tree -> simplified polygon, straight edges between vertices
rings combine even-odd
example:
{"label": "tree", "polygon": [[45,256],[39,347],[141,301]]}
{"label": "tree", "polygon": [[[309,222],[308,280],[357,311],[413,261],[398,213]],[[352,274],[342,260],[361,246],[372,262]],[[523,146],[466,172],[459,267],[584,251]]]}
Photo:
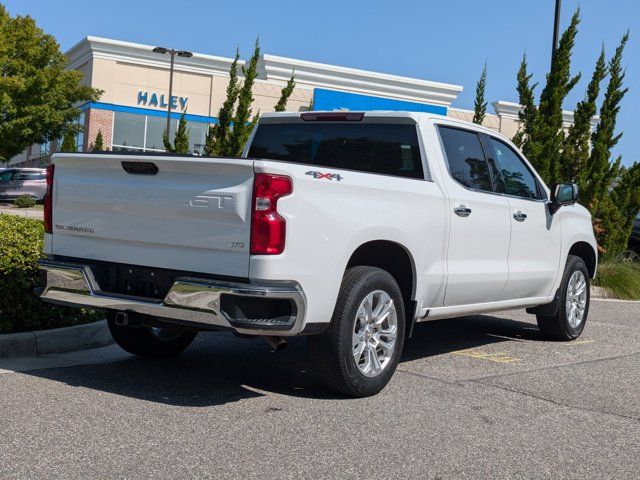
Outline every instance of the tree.
{"label": "tree", "polygon": [[535,90],[537,83],[531,85],[532,74],[528,74],[528,66],[526,52],[523,56],[517,75],[517,91],[519,95],[519,101],[522,108],[519,113],[520,127],[516,135],[513,140],[522,150],[539,172],[539,166],[536,161],[539,156],[539,141],[537,137],[539,118],[538,110],[535,100]]}
{"label": "tree", "polygon": [[293,71],[290,78],[287,83],[285,87],[281,90],[281,95],[275,107],[275,111],[278,112],[285,111],[286,109],[287,102],[289,98],[293,92],[295,88],[295,71]]}
{"label": "tree", "polygon": [[258,73],[257,68],[260,52],[259,39],[257,39],[255,45],[254,51],[248,63],[242,67],[242,72],[244,77],[244,81],[238,95],[238,103],[233,122],[233,129],[229,136],[229,143],[227,151],[224,154],[228,156],[240,156],[255,121],[249,122],[251,115],[251,106],[253,102],[253,96],[252,91],[254,83]]}
{"label": "tree", "polygon": [[539,112],[541,121],[539,124],[542,143],[541,155],[548,163],[547,180],[551,183],[557,182],[559,178],[559,172],[560,156],[565,136],[563,128],[563,103],[567,95],[574,87],[581,77],[580,73],[572,77],[570,71],[572,51],[574,47],[578,24],[580,23],[580,10],[576,9],[572,17],[569,27],[563,32],[557,49],[554,55],[550,71],[547,77],[547,82],[540,96]]}
{"label": "tree", "polygon": [[609,80],[601,108],[599,122],[591,138],[592,147],[586,168],[586,176],[590,179],[586,183],[582,193],[583,200],[588,204],[594,201],[598,201],[605,196],[612,181],[617,177],[620,158],[610,162],[611,150],[618,142],[622,135],[615,133],[617,115],[620,108],[620,102],[629,89],[623,88],[624,72],[621,64],[623,52],[628,39],[628,32],[623,37],[612,58],[609,63]]}
{"label": "tree", "polygon": [[63,140],[59,150],[62,152],[77,152],[76,137],[76,131],[72,128],[68,128],[65,132],[63,136]]}
{"label": "tree", "polygon": [[174,137],[173,146],[171,143],[168,135],[166,129],[163,133],[163,143],[166,150],[168,152],[185,154],[189,152],[189,132],[187,128],[186,114],[186,110],[183,110],[178,124],[178,128]]}
{"label": "tree", "polygon": [[63,135],[65,128],[77,115],[77,111],[74,107],[78,102],[96,101],[102,92],[81,84],[82,74],[78,71],[66,69],[68,61],[53,36],[44,33],[30,16],[10,17],[4,6],[0,5],[0,160],[5,162],[31,145],[59,138]]}
{"label": "tree", "polygon": [[626,247],[633,221],[638,212],[638,192],[640,188],[640,167],[636,164],[629,169],[621,169],[621,155],[611,160],[611,151],[623,134],[616,134],[616,121],[620,108],[620,103],[628,90],[623,85],[625,74],[622,65],[622,57],[628,38],[628,31],[623,37],[608,65],[609,79],[599,114],[600,118],[597,126],[591,137],[591,151],[585,167],[585,181],[581,195],[584,203],[590,207],[594,220],[594,228],[601,253],[611,256],[621,253]]}
{"label": "tree", "polygon": [[101,130],[98,130],[94,144],[92,150],[95,151],[103,151],[104,149],[103,140],[103,136]]}
{"label": "tree", "polygon": [[588,178],[587,165],[591,150],[591,141],[592,121],[597,111],[597,101],[600,90],[600,85],[607,74],[607,70],[604,47],[603,47],[595,65],[594,71],[584,99],[578,103],[574,112],[574,123],[569,127],[561,155],[559,172],[561,180],[575,182],[580,186],[581,191],[585,190],[585,184]]}
{"label": "tree", "polygon": [[209,129],[205,144],[205,154],[211,156],[222,156],[227,155],[229,136],[231,129],[234,113],[234,107],[238,97],[239,89],[237,74],[238,68],[238,62],[240,55],[239,50],[237,47],[234,60],[230,68],[229,75],[230,77],[226,92],[226,98],[218,113],[218,125]]}
{"label": "tree", "polygon": [[563,111],[562,104],[567,95],[580,79],[580,73],[572,78],[570,72],[571,56],[577,32],[577,27],[580,22],[579,9],[573,14],[569,27],[563,32],[553,59],[550,70],[546,77],[546,84],[540,96],[539,106],[535,106],[534,93],[535,85],[530,85],[531,76],[527,71],[526,55],[523,59],[518,75],[518,91],[520,95],[520,102],[524,109],[520,114],[520,119],[523,125],[522,132],[518,134],[515,140],[520,143],[524,152],[546,182],[551,183],[557,181],[559,173],[560,156],[564,140],[563,120],[562,115]]}
{"label": "tree", "polygon": [[474,105],[474,111],[473,122],[480,125],[483,123],[486,113],[487,102],[485,100],[485,91],[487,76],[487,66],[486,62],[485,62],[480,78],[477,83],[476,88],[476,95]]}
{"label": "tree", "polygon": [[210,124],[207,133],[205,140],[204,155],[211,156],[215,156],[216,154],[215,150],[216,140],[216,130],[218,126],[215,124]]}

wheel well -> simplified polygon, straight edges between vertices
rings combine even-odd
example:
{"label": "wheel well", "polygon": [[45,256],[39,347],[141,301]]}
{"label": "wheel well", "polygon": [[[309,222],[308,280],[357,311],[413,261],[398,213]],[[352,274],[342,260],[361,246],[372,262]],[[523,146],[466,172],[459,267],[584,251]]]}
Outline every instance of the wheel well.
{"label": "wheel well", "polygon": [[413,312],[412,298],[414,291],[414,269],[412,260],[409,254],[400,244],[394,242],[381,240],[366,243],[357,248],[352,255],[347,265],[347,269],[356,266],[370,266],[380,268],[390,273],[394,278],[398,284],[403,297],[407,321],[411,323]]}
{"label": "wheel well", "polygon": [[586,242],[576,242],[571,248],[568,255],[574,255],[582,258],[586,265],[590,276],[590,278],[594,278],[595,274],[596,266],[596,255],[594,250],[591,245]]}

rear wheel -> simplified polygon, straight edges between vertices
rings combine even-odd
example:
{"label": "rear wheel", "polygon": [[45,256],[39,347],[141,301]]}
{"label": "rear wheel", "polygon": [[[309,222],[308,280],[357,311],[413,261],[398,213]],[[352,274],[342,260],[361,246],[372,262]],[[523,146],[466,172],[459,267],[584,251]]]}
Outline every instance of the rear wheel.
{"label": "rear wheel", "polygon": [[537,315],[537,320],[541,333],[547,338],[555,340],[573,340],[579,337],[583,330],[588,316],[590,297],[590,284],[588,270],[582,258],[570,255],[567,260],[560,290],[560,300],[556,314],[552,316]]}
{"label": "rear wheel", "polygon": [[138,326],[140,327],[118,325],[115,320],[115,315],[109,315],[107,319],[109,328],[112,335],[117,344],[127,352],[143,357],[161,358],[174,356],[185,350],[192,342],[197,334],[195,331],[185,331],[178,329],[159,327]]}
{"label": "rear wheel", "polygon": [[312,364],[317,378],[327,387],[352,397],[363,397],[376,394],[386,386],[396,369],[403,347],[405,327],[405,316],[403,300],[400,290],[394,278],[387,272],[378,268],[359,266],[348,270],[344,277],[335,310],[329,327],[322,334],[308,338]]}

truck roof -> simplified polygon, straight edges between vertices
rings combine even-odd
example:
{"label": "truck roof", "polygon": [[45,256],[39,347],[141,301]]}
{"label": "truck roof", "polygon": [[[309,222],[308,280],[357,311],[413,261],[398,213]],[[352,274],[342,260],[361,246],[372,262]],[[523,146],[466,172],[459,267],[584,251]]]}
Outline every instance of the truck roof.
{"label": "truck roof", "polygon": [[342,113],[359,114],[363,114],[365,118],[377,117],[380,118],[410,118],[417,121],[421,118],[430,117],[442,117],[442,115],[420,112],[381,110],[361,111],[339,110],[328,111],[324,110],[312,110],[314,111],[298,112],[270,112],[262,114],[260,118],[260,121],[272,119],[293,118],[299,118],[304,114],[337,114]]}

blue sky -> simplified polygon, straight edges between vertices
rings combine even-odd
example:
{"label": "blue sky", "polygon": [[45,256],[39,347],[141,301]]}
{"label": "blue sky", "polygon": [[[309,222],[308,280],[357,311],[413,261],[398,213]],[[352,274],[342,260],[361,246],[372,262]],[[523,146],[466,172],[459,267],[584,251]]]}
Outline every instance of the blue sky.
{"label": "blue sky", "polygon": [[[262,0],[224,1],[113,0],[98,2],[75,0],[12,0],[4,2],[11,14],[29,14],[48,32],[56,36],[65,50],[87,35],[92,35],[232,57],[237,45],[246,59],[258,34],[264,52],[280,55],[462,85],[465,89],[453,106],[472,109],[475,84],[485,61],[489,71],[486,100],[517,101],[515,76],[522,54],[526,51],[535,80],[543,82],[550,55],[554,0],[515,1],[511,0],[461,0],[457,1],[407,0],[381,1],[337,0],[307,1]],[[640,53],[640,0],[563,0],[562,27],[566,27],[573,11],[580,5],[583,17],[573,56],[573,70],[583,72],[583,78],[567,99],[565,107],[571,109],[582,98],[602,43],[609,56],[627,29],[632,33],[625,55],[626,84],[630,89],[624,102],[617,126],[625,133],[614,153],[623,155],[625,164],[640,160]]]}

